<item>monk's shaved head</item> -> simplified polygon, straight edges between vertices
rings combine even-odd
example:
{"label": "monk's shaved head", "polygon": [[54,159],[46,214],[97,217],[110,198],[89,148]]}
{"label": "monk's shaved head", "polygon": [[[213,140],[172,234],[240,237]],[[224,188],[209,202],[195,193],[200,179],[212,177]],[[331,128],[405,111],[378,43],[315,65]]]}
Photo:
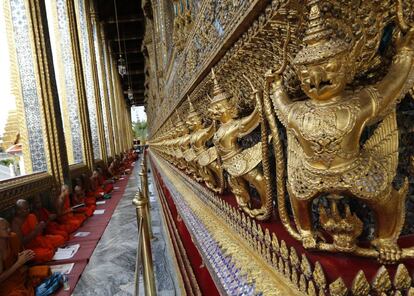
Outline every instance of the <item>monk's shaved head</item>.
{"label": "monk's shaved head", "polygon": [[16,201],[16,215],[20,217],[24,218],[28,215],[30,211],[29,207],[29,203],[24,199],[20,199]]}
{"label": "monk's shaved head", "polygon": [[27,200],[23,199],[20,199],[16,201],[16,207],[18,208],[28,206],[28,204]]}

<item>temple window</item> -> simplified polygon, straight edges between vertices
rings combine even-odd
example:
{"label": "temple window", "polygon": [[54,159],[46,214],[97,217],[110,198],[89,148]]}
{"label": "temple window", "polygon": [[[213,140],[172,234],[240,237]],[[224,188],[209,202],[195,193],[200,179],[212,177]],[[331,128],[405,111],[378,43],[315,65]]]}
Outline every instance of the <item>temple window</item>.
{"label": "temple window", "polygon": [[0,75],[0,180],[2,180],[33,173],[47,171],[47,164],[45,150],[45,124],[42,112],[42,107],[39,92],[39,81],[36,72],[37,65],[33,50],[33,38],[31,30],[31,24],[27,9],[23,0],[1,2],[0,8],[0,55],[0,63],[2,67]]}
{"label": "temple window", "polygon": [[75,3],[75,9],[77,16],[77,23],[80,45],[84,78],[87,100],[88,109],[92,140],[93,150],[95,159],[100,159],[101,157],[100,145],[98,131],[97,114],[96,97],[95,99],[96,93],[95,87],[98,87],[94,83],[93,76],[93,72],[91,60],[91,47],[94,43],[91,43],[92,39],[90,28],[89,12],[86,8],[86,4],[84,0],[77,0]]}
{"label": "temple window", "polygon": [[46,0],[46,5],[53,59],[55,69],[57,86],[59,95],[61,114],[64,128],[64,132],[69,164],[73,164],[82,163],[84,159],[82,137],[82,131],[79,110],[79,95],[78,91],[79,87],[76,82],[74,57],[69,24],[66,1],[62,0],[55,1],[53,0]]}

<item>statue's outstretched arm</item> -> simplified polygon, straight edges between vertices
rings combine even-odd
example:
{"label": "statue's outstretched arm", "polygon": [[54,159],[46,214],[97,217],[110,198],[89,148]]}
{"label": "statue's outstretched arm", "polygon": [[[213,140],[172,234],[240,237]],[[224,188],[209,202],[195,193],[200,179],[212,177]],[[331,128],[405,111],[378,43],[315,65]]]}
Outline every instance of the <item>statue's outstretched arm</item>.
{"label": "statue's outstretched arm", "polygon": [[[282,78],[280,75],[272,73],[270,70],[266,74],[266,78],[267,82],[270,87],[270,96],[272,100],[275,111],[278,117],[282,124],[286,126],[288,120],[288,116],[293,103],[290,99],[288,95],[283,86]],[[266,109],[266,113],[269,113]]]}
{"label": "statue's outstretched arm", "polygon": [[[255,108],[251,114],[241,119],[240,120],[239,130],[240,134],[244,135],[248,134],[254,130],[259,124],[261,119],[260,116],[260,110],[258,105],[256,102],[256,106]],[[260,94],[256,93],[255,96]]]}
{"label": "statue's outstretched arm", "polygon": [[214,134],[215,130],[214,125],[214,121],[208,128],[206,132],[204,133],[202,137],[202,141],[205,142],[209,140]]}
{"label": "statue's outstretched arm", "polygon": [[413,73],[414,42],[414,28],[411,28],[400,40],[397,46],[397,52],[391,65],[388,74],[379,82],[374,86],[378,92],[378,98],[377,100],[375,114],[379,114],[397,101],[403,94],[407,81]]}

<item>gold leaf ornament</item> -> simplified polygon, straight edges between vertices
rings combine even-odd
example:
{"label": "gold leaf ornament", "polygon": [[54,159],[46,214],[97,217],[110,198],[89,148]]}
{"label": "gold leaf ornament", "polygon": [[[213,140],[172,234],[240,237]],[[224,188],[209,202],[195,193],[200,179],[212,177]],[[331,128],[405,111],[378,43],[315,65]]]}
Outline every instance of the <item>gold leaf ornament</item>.
{"label": "gold leaf ornament", "polygon": [[391,289],[392,285],[390,277],[388,272],[384,265],[382,266],[381,266],[374,278],[372,284],[372,286],[377,293],[385,293]]}
{"label": "gold leaf ornament", "polygon": [[314,280],[317,285],[319,289],[325,289],[326,285],[326,278],[322,267],[318,260],[315,264],[313,275]]}
{"label": "gold leaf ornament", "polygon": [[365,296],[369,295],[369,292],[371,288],[369,283],[366,278],[365,273],[361,270],[360,270],[355,277],[352,283],[352,287],[351,290],[354,296]]}
{"label": "gold leaf ornament", "polygon": [[340,276],[339,278],[330,284],[329,287],[330,295],[333,296],[344,296],[346,295],[348,290],[344,282]]}
{"label": "gold leaf ornament", "polygon": [[399,290],[404,290],[410,288],[412,281],[412,280],[408,271],[404,264],[399,264],[397,268],[396,275],[395,273],[394,280],[394,287]]}

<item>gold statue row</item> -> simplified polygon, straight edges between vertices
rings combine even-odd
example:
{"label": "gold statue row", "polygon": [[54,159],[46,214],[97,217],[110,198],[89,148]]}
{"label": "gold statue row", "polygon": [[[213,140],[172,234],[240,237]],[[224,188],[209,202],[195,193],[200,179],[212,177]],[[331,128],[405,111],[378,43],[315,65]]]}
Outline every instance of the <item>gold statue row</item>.
{"label": "gold statue row", "polygon": [[[303,100],[292,100],[285,89],[282,77],[287,61],[286,47],[289,41],[289,29],[281,68],[277,71],[268,71],[265,78],[266,84],[260,91],[246,77],[252,88],[256,106],[250,115],[239,118],[230,95],[221,88],[212,70],[214,86],[209,111],[210,126],[204,128],[202,119],[189,100],[190,110],[185,124],[179,117],[175,128],[163,137],[152,141],[152,147],[163,154],[171,162],[217,193],[222,193],[227,186],[234,195],[240,208],[249,215],[259,220],[267,220],[272,216],[274,199],[271,182],[276,184],[276,202],[280,220],[291,235],[302,243],[305,248],[337,252],[347,252],[369,257],[377,257],[381,262],[392,263],[404,258],[414,258],[414,248],[402,249],[396,244],[405,221],[405,204],[408,188],[407,179],[397,191],[392,184],[397,172],[399,144],[396,116],[396,105],[414,84],[414,29],[398,18],[399,32],[395,45],[395,55],[386,75],[374,84],[353,89],[349,87],[358,70],[357,66],[367,42],[363,37],[357,36],[350,42],[339,38],[327,25],[322,16],[319,0],[311,2],[308,27],[304,39],[305,45],[292,61],[303,91],[307,98]],[[345,197],[358,200],[368,206],[375,215],[375,236],[370,247],[360,247],[357,241],[363,230],[363,223],[348,205],[340,208],[339,201]],[[238,140],[251,132],[261,124],[262,141],[247,150],[239,146]],[[326,198],[331,205],[327,209],[319,202],[319,222],[324,234],[313,226],[312,203],[320,197]],[[274,152],[276,172],[275,183],[269,171],[268,145],[271,141]],[[287,137],[287,162],[285,158],[278,122],[285,126]],[[256,190],[260,198],[260,206],[254,206],[249,191],[249,185]],[[363,130],[378,123],[369,139],[361,144]],[[291,223],[286,204],[287,196],[290,202],[295,228]],[[209,148],[206,144],[211,140],[214,145]],[[270,138],[267,134],[266,126],[270,132]]]}

